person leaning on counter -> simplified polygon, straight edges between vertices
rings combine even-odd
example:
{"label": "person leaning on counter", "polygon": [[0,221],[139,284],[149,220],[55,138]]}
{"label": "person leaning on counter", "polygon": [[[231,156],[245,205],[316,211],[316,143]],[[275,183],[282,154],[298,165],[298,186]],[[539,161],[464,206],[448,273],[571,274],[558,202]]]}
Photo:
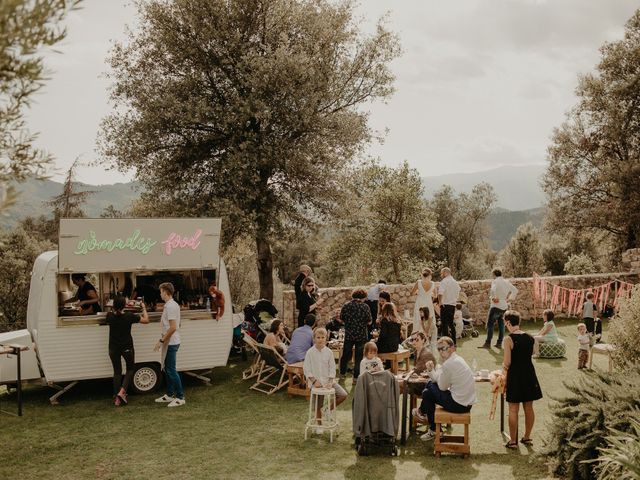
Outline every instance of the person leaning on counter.
{"label": "person leaning on counter", "polygon": [[86,275],[85,273],[75,273],[71,275],[72,283],[78,287],[78,289],[75,295],[63,303],[71,303],[77,301],[79,306],[81,309],[76,315],[92,315],[101,311],[98,294],[94,286],[85,279]]}

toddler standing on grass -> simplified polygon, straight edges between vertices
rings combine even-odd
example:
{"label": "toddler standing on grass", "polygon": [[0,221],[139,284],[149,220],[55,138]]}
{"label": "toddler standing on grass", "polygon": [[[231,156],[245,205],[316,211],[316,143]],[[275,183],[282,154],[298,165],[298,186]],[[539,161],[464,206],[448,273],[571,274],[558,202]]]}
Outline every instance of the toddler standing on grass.
{"label": "toddler standing on grass", "polygon": [[378,351],[377,346],[375,342],[367,342],[364,347],[364,357],[361,362],[360,367],[360,372],[369,372],[373,373],[382,371],[384,370],[384,366],[381,360],[377,355]]}
{"label": "toddler standing on grass", "polygon": [[583,369],[587,367],[587,362],[589,358],[589,349],[591,341],[591,335],[587,333],[587,327],[585,323],[579,323],[577,326],[578,334],[577,338],[579,346],[578,357],[578,369]]}

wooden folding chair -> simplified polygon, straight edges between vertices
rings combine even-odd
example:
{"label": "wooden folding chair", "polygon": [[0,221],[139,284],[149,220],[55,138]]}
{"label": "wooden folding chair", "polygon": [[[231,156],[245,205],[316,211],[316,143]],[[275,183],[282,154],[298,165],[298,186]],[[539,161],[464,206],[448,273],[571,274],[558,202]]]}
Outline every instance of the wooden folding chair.
{"label": "wooden folding chair", "polygon": [[[288,365],[284,358],[272,347],[261,344],[256,345],[261,358],[260,367],[256,383],[249,388],[265,393],[269,395],[277,391],[288,384],[288,379],[286,378],[287,372],[286,368]],[[268,382],[272,377],[278,380],[274,383]]]}
{"label": "wooden folding chair", "polygon": [[257,347],[258,342],[250,336],[244,332],[243,336],[243,340],[248,348],[254,351],[254,357],[253,361],[249,367],[242,372],[242,376],[243,380],[249,379],[258,376],[260,369],[261,363],[261,359],[260,352]]}

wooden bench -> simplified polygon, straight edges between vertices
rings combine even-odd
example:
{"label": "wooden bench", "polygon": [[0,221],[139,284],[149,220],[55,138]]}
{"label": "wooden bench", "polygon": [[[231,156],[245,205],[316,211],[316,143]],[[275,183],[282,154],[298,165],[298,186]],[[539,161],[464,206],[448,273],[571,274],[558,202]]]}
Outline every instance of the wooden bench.
{"label": "wooden bench", "polygon": [[593,359],[594,354],[600,354],[608,356],[608,370],[610,374],[612,371],[612,366],[611,351],[615,350],[615,346],[611,344],[601,343],[596,343],[591,347],[589,365],[589,369],[592,369],[592,365]]}
{"label": "wooden bench", "polygon": [[[469,426],[471,422],[471,417],[470,412],[466,413],[454,413],[446,411],[441,407],[437,406],[435,412],[436,436],[435,434],[434,451],[436,457],[440,457],[442,452],[456,453],[461,454],[466,458],[470,455],[469,432]],[[441,424],[460,424],[464,425],[464,436],[448,435],[441,434]]]}
{"label": "wooden bench", "polygon": [[286,370],[288,377],[288,382],[287,393],[290,397],[295,396],[302,396],[308,399],[310,396],[310,391],[307,387],[303,367],[304,362],[298,362],[296,363],[287,365]]}
{"label": "wooden bench", "polygon": [[394,375],[398,373],[399,367],[399,363],[404,360],[404,366],[403,371],[409,371],[409,360],[411,352],[408,350],[401,350],[396,352],[384,353],[379,353],[378,356],[382,361],[388,360],[391,361],[391,371]]}

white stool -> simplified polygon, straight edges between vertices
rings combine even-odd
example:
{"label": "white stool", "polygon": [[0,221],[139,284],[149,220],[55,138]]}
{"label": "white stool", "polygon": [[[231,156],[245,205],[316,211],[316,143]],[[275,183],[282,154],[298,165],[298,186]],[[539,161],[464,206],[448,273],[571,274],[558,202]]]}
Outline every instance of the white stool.
{"label": "white stool", "polygon": [[[308,429],[317,430],[321,433],[328,431],[330,432],[330,443],[333,439],[333,432],[338,428],[338,424],[336,414],[336,396],[334,388],[321,388],[313,387],[311,390],[308,420],[305,426],[305,441],[307,438]],[[316,411],[321,406],[322,416],[321,424],[317,424]]]}
{"label": "white stool", "polygon": [[593,356],[596,354],[608,355],[608,372],[611,373],[612,371],[612,366],[611,351],[615,350],[615,346],[611,344],[601,343],[597,343],[592,346],[590,353],[589,368],[592,369]]}

